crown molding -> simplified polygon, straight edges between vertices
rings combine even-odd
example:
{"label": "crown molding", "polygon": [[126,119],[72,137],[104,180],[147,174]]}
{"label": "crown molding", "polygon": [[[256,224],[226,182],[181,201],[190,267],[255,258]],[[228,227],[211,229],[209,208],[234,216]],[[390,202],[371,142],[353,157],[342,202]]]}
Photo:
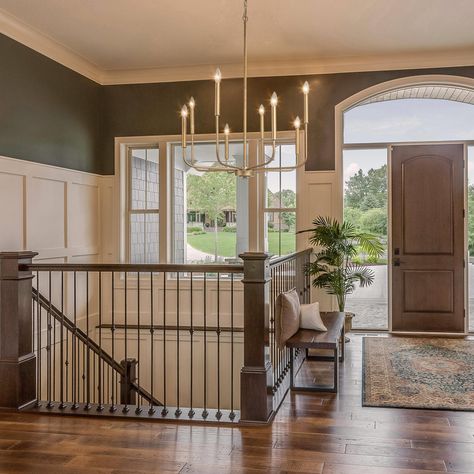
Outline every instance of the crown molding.
{"label": "crown molding", "polygon": [[21,21],[0,8],[0,32],[18,42],[36,51],[68,68],[100,84],[102,81],[102,76],[103,72],[97,66],[48,36]]}
{"label": "crown molding", "polygon": [[[144,83],[177,82],[212,79],[217,65],[201,65],[125,70],[103,70],[67,47],[21,21],[0,8],[0,32],[49,58],[102,85],[137,84]],[[249,62],[249,77],[288,76],[393,70],[470,66],[474,65],[474,50],[467,50],[367,56],[309,59],[299,60],[256,62]],[[224,78],[240,78],[243,74],[241,63],[219,65]]]}
{"label": "crown molding", "polygon": [[[474,50],[455,52],[449,51],[433,53],[424,53],[358,57],[332,58],[309,60],[297,60],[249,63],[249,77],[290,76],[321,74],[399,70],[470,66],[474,66]],[[194,80],[205,80],[212,79],[217,65],[198,65],[183,67],[170,67],[136,70],[114,70],[104,71],[102,77],[102,84],[107,85],[189,81]],[[224,64],[219,66],[222,72],[223,78],[239,78],[243,76],[242,64]]]}

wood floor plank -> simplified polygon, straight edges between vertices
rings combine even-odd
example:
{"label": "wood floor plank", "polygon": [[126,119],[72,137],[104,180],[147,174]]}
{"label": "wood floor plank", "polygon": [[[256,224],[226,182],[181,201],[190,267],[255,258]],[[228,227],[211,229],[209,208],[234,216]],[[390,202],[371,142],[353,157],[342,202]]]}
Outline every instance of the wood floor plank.
{"label": "wood floor plank", "polygon": [[[272,425],[263,427],[178,424],[166,422],[52,416],[0,411],[0,473],[77,474],[91,473],[106,474],[135,474],[155,472],[196,473],[274,473],[359,474],[437,474],[449,472],[474,472],[474,413],[405,409],[362,407],[361,390],[361,336],[351,335],[351,343],[347,346],[346,361],[341,368],[340,392],[336,394],[290,393],[283,402],[281,409]],[[317,363],[306,369],[305,377],[313,377],[310,370],[317,370]]]}

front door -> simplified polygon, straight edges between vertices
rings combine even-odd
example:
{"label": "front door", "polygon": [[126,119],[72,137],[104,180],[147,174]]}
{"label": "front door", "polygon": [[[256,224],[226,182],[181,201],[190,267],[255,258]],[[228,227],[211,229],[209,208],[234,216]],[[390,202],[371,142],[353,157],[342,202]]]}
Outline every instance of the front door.
{"label": "front door", "polygon": [[464,290],[464,144],[441,144],[436,145],[419,145],[393,146],[392,153],[392,330],[408,332],[464,332],[465,303]]}

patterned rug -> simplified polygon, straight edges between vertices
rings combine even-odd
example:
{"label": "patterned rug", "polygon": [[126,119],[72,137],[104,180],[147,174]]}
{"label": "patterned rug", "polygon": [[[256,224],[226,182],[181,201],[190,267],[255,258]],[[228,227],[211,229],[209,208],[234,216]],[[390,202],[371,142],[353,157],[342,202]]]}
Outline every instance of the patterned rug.
{"label": "patterned rug", "polygon": [[474,341],[460,339],[404,337],[363,337],[363,406],[380,407],[393,407],[474,411]]}

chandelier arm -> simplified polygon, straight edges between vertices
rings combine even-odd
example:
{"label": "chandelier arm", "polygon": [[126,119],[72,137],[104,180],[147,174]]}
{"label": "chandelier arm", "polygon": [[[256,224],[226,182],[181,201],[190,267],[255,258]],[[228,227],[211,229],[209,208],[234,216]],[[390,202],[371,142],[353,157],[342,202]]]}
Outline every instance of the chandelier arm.
{"label": "chandelier arm", "polygon": [[189,162],[185,155],[185,149],[181,149],[183,150],[182,157],[183,160],[186,165],[198,171],[199,172],[228,172],[226,173],[232,172],[232,171],[224,167],[215,168],[209,167],[203,167]]}
{"label": "chandelier arm", "polygon": [[[216,115],[216,156],[218,163],[229,170],[236,170],[240,169],[239,167],[232,165],[229,164],[223,161],[222,160],[220,154],[219,145],[220,147],[219,130],[219,117],[220,116]],[[228,159],[228,156],[226,156],[226,159]]]}
{"label": "chandelier arm", "polygon": [[300,163],[294,166],[281,167],[269,168],[262,168],[254,169],[253,171],[257,173],[262,172],[288,172],[296,170],[300,168],[305,164],[307,160],[305,159]]}
{"label": "chandelier arm", "polygon": [[276,143],[273,139],[272,144],[272,154],[270,157],[265,154],[265,157],[269,159],[263,163],[259,163],[253,166],[247,168],[247,169],[252,170],[256,170],[260,168],[262,168],[273,162],[275,157],[276,151]]}
{"label": "chandelier arm", "polygon": [[308,156],[307,149],[308,151],[308,143],[307,138],[308,124],[305,124],[304,129],[305,129],[304,142],[304,156],[303,160],[300,160],[301,154],[300,152],[297,157],[297,164],[294,166],[290,166],[270,168],[261,168],[263,167],[254,168],[254,172],[288,172],[296,170],[300,168],[306,164]]}

